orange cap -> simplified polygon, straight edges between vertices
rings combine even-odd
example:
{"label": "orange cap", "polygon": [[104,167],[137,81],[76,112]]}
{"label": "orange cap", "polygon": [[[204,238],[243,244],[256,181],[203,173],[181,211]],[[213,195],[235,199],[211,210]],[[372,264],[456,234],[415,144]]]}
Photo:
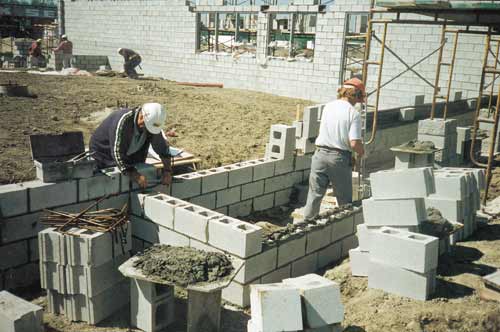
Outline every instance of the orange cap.
{"label": "orange cap", "polygon": [[361,80],[357,78],[352,78],[348,80],[347,80],[342,84],[344,85],[351,86],[361,91],[362,91],[363,94],[366,94],[365,87],[365,86]]}

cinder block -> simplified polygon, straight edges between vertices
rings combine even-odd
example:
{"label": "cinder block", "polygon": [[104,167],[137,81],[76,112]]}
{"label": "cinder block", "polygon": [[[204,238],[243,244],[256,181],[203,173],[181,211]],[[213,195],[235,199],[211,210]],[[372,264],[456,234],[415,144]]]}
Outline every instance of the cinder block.
{"label": "cinder block", "polygon": [[152,196],[147,196],[144,201],[144,216],[160,226],[166,227],[172,229],[174,228],[175,215],[175,211],[183,207],[188,205],[188,203],[184,201],[180,200],[164,194],[160,194]]}
{"label": "cinder block", "polygon": [[66,286],[65,294],[82,294],[91,297],[95,296],[125,279],[125,278],[117,268],[131,256],[127,253],[96,267],[86,266],[75,266],[71,265],[63,266]]}
{"label": "cinder block", "polygon": [[261,181],[258,181],[242,185],[241,188],[241,200],[245,200],[262,195],[264,192],[264,180],[259,180]]}
{"label": "cinder block", "polygon": [[319,115],[319,108],[316,104],[316,106],[312,106],[304,108],[303,121],[303,132],[301,137],[309,139],[317,137],[319,133],[320,121],[318,121]]}
{"label": "cinder block", "polygon": [[427,119],[418,121],[418,133],[421,134],[437,136],[447,136],[451,134],[456,133],[457,121],[456,119],[449,119],[445,120],[441,119]]}
{"label": "cinder block", "polygon": [[250,215],[252,210],[253,205],[253,201],[251,199],[244,201],[231,205],[228,210],[228,215],[235,218],[240,217],[242,217]]}
{"label": "cinder block", "polygon": [[352,214],[350,215],[340,215],[336,216],[335,220],[332,224],[332,233],[331,242],[335,242],[341,239],[354,234],[355,233],[354,228],[354,218]]}
{"label": "cinder block", "polygon": [[174,306],[175,302],[173,286],[162,285],[136,279],[131,279],[130,287],[131,303],[131,324],[136,327],[144,331],[151,332],[162,330],[169,325],[174,322]]}
{"label": "cinder block", "polygon": [[217,218],[213,218],[208,221],[209,244],[242,258],[246,258],[253,255],[260,253],[262,248],[262,229],[258,226],[229,217],[222,216]]}
{"label": "cinder block", "polygon": [[451,199],[462,200],[466,197],[468,193],[466,179],[466,175],[447,172],[436,172],[434,178],[436,191],[436,195],[445,198]]}
{"label": "cinder block", "polygon": [[203,171],[199,171],[198,174],[202,176],[201,179],[201,189],[202,194],[219,190],[224,189],[228,187],[228,172],[223,168],[214,168]]}
{"label": "cinder block", "polygon": [[273,207],[274,205],[274,193],[269,193],[271,194],[264,195],[253,199],[253,210],[256,211],[261,211],[269,209]]}
{"label": "cinder block", "polygon": [[427,219],[426,208],[424,198],[400,199],[375,199],[371,198],[362,200],[365,224],[368,226],[416,226],[421,222]]}
{"label": "cinder block", "polygon": [[129,222],[124,230],[125,234],[124,238],[119,242],[116,240],[114,235],[110,232],[106,233],[94,232],[86,230],[69,230],[77,235],[79,236],[65,236],[65,241],[68,264],[75,265],[83,265],[98,266],[107,262],[114,257],[122,255],[131,250],[132,240],[132,227]]}
{"label": "cinder block", "polygon": [[176,209],[176,221],[174,227],[174,229],[178,232],[206,243],[208,240],[208,220],[219,215],[219,214],[213,211],[192,205],[189,205]]}
{"label": "cinder block", "polygon": [[351,235],[341,240],[342,247],[341,256],[343,258],[348,257],[349,251],[351,249],[353,249],[359,246],[358,240],[356,235]]}
{"label": "cinder block", "polygon": [[159,243],[159,228],[163,227],[149,220],[131,215],[130,219],[132,227],[132,232],[133,236],[134,236],[150,243]]}
{"label": "cinder block", "polygon": [[293,121],[292,124],[293,127],[295,127],[295,137],[298,138],[302,137],[303,133],[303,121]]}
{"label": "cinder block", "polygon": [[269,149],[266,153],[266,157],[270,158],[283,159],[289,159],[293,155],[295,148],[295,139],[296,131],[295,127],[280,124],[276,124],[271,126],[270,132],[269,145]]}
{"label": "cinder block", "polygon": [[26,182],[25,185],[29,190],[30,211],[36,211],[53,207],[73,204],[77,202],[77,181],[69,181],[57,183],[45,183],[39,180]]}
{"label": "cinder block", "polygon": [[450,221],[459,222],[463,222],[464,217],[464,206],[465,202],[461,200],[449,199],[444,198],[434,194],[426,198],[425,197],[425,202],[426,208],[435,208],[439,210],[443,216],[445,218]]}
{"label": "cinder block", "polygon": [[292,262],[292,267],[291,274],[292,278],[302,276],[309,273],[313,273],[317,271],[318,267],[317,262],[318,264],[318,254],[319,253],[315,252],[310,254],[296,260],[296,261]]}
{"label": "cinder block", "polygon": [[247,164],[255,166],[253,168],[253,180],[254,182],[260,180],[274,176],[275,166],[275,162],[274,160],[266,159],[259,159],[255,160],[251,160],[246,162]]}
{"label": "cinder block", "polygon": [[288,279],[283,280],[283,284],[295,287],[300,290],[304,310],[303,315],[305,328],[319,328],[328,325],[342,322],[344,318],[344,308],[342,301],[339,285],[335,282],[315,274],[308,274],[301,277]]}
{"label": "cinder block", "polygon": [[59,315],[64,313],[64,296],[56,291],[47,289],[49,290],[46,290],[47,296],[47,305],[46,310],[51,313]]}
{"label": "cinder block", "polygon": [[291,277],[291,264],[287,265],[286,265],[281,268],[275,270],[263,276],[262,275],[261,281],[263,284],[280,282],[285,279]]}
{"label": "cinder block", "polygon": [[193,197],[197,196],[201,194],[201,180],[202,176],[196,173],[189,173],[173,177],[173,182],[171,186],[171,190],[172,196],[180,199],[184,199]]}
{"label": "cinder block", "polygon": [[312,158],[312,154],[305,154],[301,155],[297,155],[295,158],[295,170],[297,171],[301,170],[310,169],[311,167]]}
{"label": "cinder block", "polygon": [[0,216],[4,218],[27,213],[28,211],[28,193],[27,188],[19,184],[9,184],[7,185],[0,185]]}
{"label": "cinder block", "polygon": [[222,167],[228,171],[228,187],[232,187],[240,185],[247,183],[252,182],[253,172],[253,164],[242,163],[238,163]]}
{"label": "cinder block", "polygon": [[286,174],[288,175],[277,176],[270,178],[266,179],[265,182],[264,189],[264,193],[270,193],[282,190],[286,188],[291,188],[294,184],[295,180],[292,174]]}
{"label": "cinder block", "polygon": [[[301,307],[301,300],[299,291],[295,287],[277,283],[279,284],[251,285],[251,290],[250,299],[252,311],[252,321],[259,331],[294,331],[301,330],[303,326]],[[275,309],[280,308],[280,310]]]}
{"label": "cinder block", "polygon": [[256,279],[249,283],[245,284],[241,284],[235,281],[231,282],[228,287],[224,288],[222,291],[222,298],[227,301],[243,308],[250,306],[250,284],[260,284],[260,279]]}
{"label": "cinder block", "polygon": [[160,226],[158,228],[158,243],[163,244],[165,244],[173,246],[189,246],[190,242],[190,238],[186,236],[164,227]]}
{"label": "cinder block", "polygon": [[333,262],[340,260],[342,256],[342,242],[339,241],[331,244],[325,248],[318,251],[318,268],[322,268],[332,263]]}
{"label": "cinder block", "polygon": [[411,107],[409,108],[402,108],[400,109],[399,118],[402,121],[412,121],[415,119],[416,109]]}
{"label": "cinder block", "polygon": [[309,154],[313,153],[316,149],[315,142],[316,138],[307,138],[303,137],[301,138],[296,140],[296,149],[300,150],[305,154]]}
{"label": "cinder block", "polygon": [[312,252],[316,251],[329,245],[331,242],[332,224],[324,224],[323,226],[317,227],[311,229],[307,232],[306,249],[306,253],[308,254]]}
{"label": "cinder block", "polygon": [[378,262],[371,261],[369,265],[368,278],[368,287],[377,289],[422,301],[426,301],[434,291],[436,270],[432,270],[427,273],[419,273],[396,267]]}
{"label": "cinder block", "polygon": [[242,284],[246,284],[270,272],[275,270],[277,266],[277,261],[278,249],[275,247],[262,251],[261,253],[245,259],[245,265],[241,269],[235,276],[234,280]]}
{"label": "cinder block", "polygon": [[84,295],[64,295],[64,302],[65,314],[70,321],[83,321],[94,325],[112,315],[112,314],[128,304],[130,300],[130,289],[128,280],[123,281],[93,297],[88,297]]}
{"label": "cinder block", "polygon": [[111,172],[107,172],[106,175],[101,174],[88,178],[78,180],[78,201],[85,201],[112,194],[120,193],[120,171],[113,171]]}
{"label": "cinder block", "polygon": [[67,261],[66,252],[66,242],[64,238],[63,234],[55,231],[55,228],[48,228],[38,233],[39,256],[40,262],[51,262],[58,263],[62,265],[65,265]]}
{"label": "cinder block", "polygon": [[4,288],[7,290],[12,289],[16,289],[24,287],[39,287],[39,266],[38,262],[31,262],[27,264],[5,270],[3,273]]}
{"label": "cinder block", "polygon": [[31,303],[6,291],[0,291],[0,331],[5,332],[40,332],[44,331],[43,322],[43,308],[37,305]]}
{"label": "cinder block", "polygon": [[218,208],[224,206],[230,205],[236,203],[240,201],[241,193],[241,186],[231,188],[222,190],[216,192],[217,196],[216,201],[216,207]]}
{"label": "cinder block", "polygon": [[434,178],[433,173],[431,168],[414,168],[412,169],[403,170],[383,171],[375,172],[370,175],[370,179],[373,198],[380,199],[392,199],[415,198],[423,198],[435,192]]}
{"label": "cinder block", "polygon": [[371,234],[371,239],[369,248],[371,260],[421,273],[425,273],[436,268],[438,263],[439,242],[437,238],[421,234],[403,231],[388,227],[384,227],[378,230],[374,230]]}
{"label": "cinder block", "polygon": [[278,191],[275,194],[275,203],[274,201],[275,206],[282,206],[287,204],[290,202],[290,198],[292,194],[292,189],[290,188],[284,190]]}
{"label": "cinder block", "polygon": [[358,239],[359,247],[360,251],[368,251],[369,249],[369,243],[371,242],[370,238],[371,234],[371,232],[366,225],[362,224],[356,226],[357,230],[356,235]]}
{"label": "cinder block", "polygon": [[210,193],[194,197],[194,198],[189,199],[189,202],[195,205],[196,205],[212,210],[216,208],[216,192],[211,192],[213,193]]}
{"label": "cinder block", "polygon": [[29,262],[28,240],[23,241],[7,244],[0,246],[0,270],[5,270],[11,267],[21,265]]}
{"label": "cinder block", "polygon": [[40,276],[41,288],[53,290],[58,292],[62,294],[65,294],[67,290],[66,283],[66,272],[64,266],[56,263],[48,262],[41,262],[40,265]]}
{"label": "cinder block", "polygon": [[279,175],[289,173],[294,171],[294,160],[293,156],[289,156],[291,157],[284,159],[275,161],[275,175]]}
{"label": "cinder block", "polygon": [[306,242],[306,234],[302,234],[283,242],[279,243],[278,250],[278,267],[282,267],[284,265],[301,257],[305,256]]}
{"label": "cinder block", "polygon": [[353,276],[360,276],[364,277],[368,276],[369,267],[370,261],[370,253],[367,251],[362,251],[360,247],[353,249],[349,250],[350,265]]}

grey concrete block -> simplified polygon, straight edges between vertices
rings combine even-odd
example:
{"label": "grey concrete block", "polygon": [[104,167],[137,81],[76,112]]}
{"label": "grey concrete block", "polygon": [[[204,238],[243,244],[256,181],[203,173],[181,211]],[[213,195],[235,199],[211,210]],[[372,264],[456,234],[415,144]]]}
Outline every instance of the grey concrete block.
{"label": "grey concrete block", "polygon": [[44,330],[43,325],[43,308],[18,297],[6,291],[0,291],[0,331],[5,332],[41,332]]}
{"label": "grey concrete block", "polygon": [[40,276],[41,288],[53,290],[59,292],[57,293],[65,294],[67,290],[65,271],[64,265],[60,265],[56,263],[48,262],[40,262]]}
{"label": "grey concrete block", "polygon": [[351,235],[355,233],[354,229],[354,219],[353,215],[348,215],[346,216],[342,216],[335,220],[332,224],[332,229],[331,242],[335,242],[341,239]]}
{"label": "grey concrete block", "polygon": [[246,284],[270,272],[276,270],[277,265],[278,248],[274,247],[261,252],[261,253],[245,259],[245,264],[242,268],[236,275],[234,280],[242,284]]}
{"label": "grey concrete block", "polygon": [[315,138],[307,138],[303,137],[301,138],[296,140],[296,149],[300,150],[305,154],[309,154],[314,152],[316,148],[315,143]]}
{"label": "grey concrete block", "polygon": [[216,208],[216,192],[211,192],[213,193],[210,193],[194,197],[190,199],[189,200],[190,203],[212,210]]}
{"label": "grey concrete block", "polygon": [[66,291],[63,293],[70,294],[82,294],[91,297],[95,296],[125,279],[125,276],[117,268],[130,257],[129,253],[124,254],[96,267],[88,266],[78,266],[68,265],[64,267],[65,273]]}
{"label": "grey concrete block", "polygon": [[120,192],[120,178],[121,176],[119,171],[112,171],[114,172],[109,172],[104,175],[98,175],[88,178],[78,180],[78,199],[81,203],[81,201],[85,201],[105,196],[111,194],[115,194]]}
{"label": "grey concrete block", "polygon": [[208,220],[209,244],[239,257],[244,258],[260,253],[262,248],[262,231],[261,227],[229,217],[221,216]]}
{"label": "grey concrete block", "polygon": [[175,211],[178,209],[188,205],[189,203],[164,194],[157,194],[159,195],[149,196],[145,197],[144,202],[144,216],[159,225],[169,228],[174,229]]}
{"label": "grey concrete block", "polygon": [[245,162],[247,163],[254,166],[253,169],[253,180],[254,182],[260,180],[274,176],[275,168],[275,162],[274,160],[266,159],[256,159],[258,160],[253,160]]}
{"label": "grey concrete block", "polygon": [[[252,310],[252,320],[259,331],[294,331],[301,330],[303,326],[301,307],[301,299],[299,290],[292,286],[276,283],[277,284],[251,285],[251,290],[250,299]],[[275,309],[280,307],[280,311]]]}
{"label": "grey concrete block", "polygon": [[318,253],[314,252],[298,259],[292,263],[291,276],[293,278],[316,272],[318,268]]}
{"label": "grey concrete block", "polygon": [[38,232],[42,230],[47,227],[37,222],[40,220],[41,213],[34,213],[32,214],[27,214],[14,217],[10,218],[3,219],[0,225],[0,232],[1,238],[3,243],[13,242],[18,240],[30,238],[37,236]]}
{"label": "grey concrete block", "polygon": [[47,305],[46,310],[50,313],[57,314],[57,315],[65,313],[64,312],[64,296],[56,291],[52,290],[46,290],[47,296]]}
{"label": "grey concrete block", "polygon": [[10,184],[6,185],[0,185],[0,215],[4,218],[11,217],[11,216],[24,214],[28,212],[28,193],[27,189],[23,186],[18,184]]}
{"label": "grey concrete block", "polygon": [[190,242],[190,238],[186,236],[164,227],[160,226],[159,225],[158,232],[158,243],[163,244],[165,244],[173,246],[189,246]]}
{"label": "grey concrete block", "polygon": [[38,239],[39,238],[35,237],[28,240],[29,261],[33,262],[35,261],[39,261],[39,250]]}
{"label": "grey concrete block", "polygon": [[0,257],[3,257],[0,261],[0,270],[5,270],[9,268],[14,266],[18,266],[29,262],[28,240],[19,241],[19,242],[11,243],[0,246]]}
{"label": "grey concrete block", "polygon": [[427,219],[426,207],[424,198],[400,199],[392,199],[388,200],[382,199],[375,199],[371,198],[362,200],[365,224],[368,226],[416,226],[423,221]]}
{"label": "grey concrete block", "polygon": [[434,119],[430,119],[420,120],[418,123],[418,133],[421,134],[437,136],[447,136],[451,134],[456,133],[457,121],[456,119],[449,119],[445,120],[436,118]]}
{"label": "grey concrete block", "polygon": [[184,199],[197,196],[201,194],[201,178],[202,176],[196,173],[190,173],[181,175],[177,176],[174,176],[173,180],[171,192],[173,196],[180,199]]}
{"label": "grey concrete block", "polygon": [[24,287],[30,287],[39,285],[39,266],[38,262],[34,262],[26,264],[3,271],[4,288],[7,290],[13,289],[12,290]]}
{"label": "grey concrete block", "polygon": [[261,277],[261,283],[265,284],[270,283],[275,283],[280,282],[284,279],[292,277],[291,276],[291,264],[284,266],[269,273]]}
{"label": "grey concrete block", "polygon": [[261,279],[256,279],[246,284],[242,284],[235,281],[231,282],[228,287],[224,288],[222,291],[222,298],[227,301],[231,303],[244,308],[250,306],[250,284],[259,284]]}
{"label": "grey concrete block", "polygon": [[244,217],[250,215],[252,210],[253,204],[253,202],[251,199],[244,201],[232,205],[228,207],[228,215],[235,218],[238,217]]}
{"label": "grey concrete block", "polygon": [[293,156],[291,156],[285,159],[275,161],[275,175],[279,175],[289,173],[294,171],[294,160]]}
{"label": "grey concrete block", "polygon": [[253,174],[253,165],[243,162],[221,167],[228,171],[228,186],[231,187],[247,183],[252,182]]}
{"label": "grey concrete block", "polygon": [[369,248],[371,260],[376,261],[416,272],[423,273],[436,269],[438,262],[438,252],[439,246],[438,239],[434,237],[416,233],[409,232],[387,227],[380,228],[382,229],[372,231],[370,239],[370,244]]}
{"label": "grey concrete block", "polygon": [[146,241],[150,243],[159,243],[159,228],[163,227],[149,220],[139,217],[130,215],[130,220],[132,228],[132,232],[133,236],[142,240]]}
{"label": "grey concrete block", "polygon": [[333,262],[340,260],[342,256],[342,242],[339,241],[331,244],[328,246],[318,251],[318,268],[322,268],[332,263]]}
{"label": "grey concrete block", "polygon": [[401,108],[400,110],[399,119],[402,121],[413,121],[415,118],[416,109],[411,107],[409,108]]}
{"label": "grey concrete block", "polygon": [[429,196],[425,198],[425,202],[426,208],[435,208],[439,210],[443,216],[445,218],[450,221],[462,223],[464,219],[465,215],[464,213],[465,207],[464,205],[468,203],[461,200],[449,199],[443,198],[439,196],[434,194]]}
{"label": "grey concrete block", "polygon": [[370,179],[373,198],[380,199],[392,199],[415,198],[423,198],[435,192],[434,178],[432,168],[414,168],[412,169],[403,170],[383,171],[375,172],[370,175]]}
{"label": "grey concrete block", "polygon": [[260,211],[269,209],[273,207],[274,205],[274,193],[269,193],[271,194],[264,195],[253,199],[253,210],[256,211]]}
{"label": "grey concrete block", "polygon": [[252,198],[262,195],[264,192],[264,180],[259,180],[261,181],[258,181],[242,185],[241,188],[241,198],[242,200],[246,200]]}
{"label": "grey concrete block", "polygon": [[319,108],[316,104],[316,106],[311,106],[304,108],[303,121],[303,132],[301,137],[308,139],[317,137],[319,133],[320,121],[318,121],[319,115]]}
{"label": "grey concrete block", "polygon": [[316,251],[329,245],[331,242],[332,225],[330,224],[321,227],[316,227],[311,229],[307,232],[306,249],[306,253],[308,254],[312,252]]}
{"label": "grey concrete block", "polygon": [[306,236],[304,233],[302,236],[298,236],[287,241],[279,244],[278,249],[278,267],[282,267],[284,265],[304,256],[305,256],[306,242]]}
{"label": "grey concrete block", "polygon": [[297,171],[301,170],[310,169],[311,168],[312,154],[304,154],[302,155],[297,155],[295,158],[295,170]]}
{"label": "grey concrete block", "polygon": [[64,238],[63,234],[55,231],[55,228],[48,228],[38,233],[39,256],[40,262],[51,262],[58,263],[62,265],[65,265],[67,261],[66,252],[66,242]]}
{"label": "grey concrete block", "polygon": [[202,194],[219,190],[224,189],[228,187],[228,172],[223,168],[215,168],[211,169],[197,172],[197,174],[201,175],[201,184]]}
{"label": "grey concrete block", "polygon": [[177,209],[176,212],[176,221],[174,226],[174,230],[180,233],[196,239],[203,242],[207,242],[209,237],[208,230],[208,220],[219,215],[219,214],[213,211],[192,205],[188,205]]}
{"label": "grey concrete block", "polygon": [[358,276],[367,277],[369,272],[370,257],[370,253],[367,251],[362,251],[359,247],[354,249],[349,250],[349,255],[351,271],[353,276]]}
{"label": "grey concrete block", "polygon": [[231,188],[222,190],[216,192],[216,207],[218,208],[224,206],[230,205],[236,203],[240,201],[241,193],[241,186]]}
{"label": "grey concrete block", "polygon": [[320,328],[328,325],[342,322],[344,318],[344,308],[342,301],[339,285],[335,282],[315,274],[308,274],[297,278],[285,279],[283,283],[297,288],[300,292],[303,305],[304,326],[307,328]]}
{"label": "grey concrete block", "polygon": [[434,292],[433,285],[435,285],[435,270],[424,273],[419,273],[396,267],[378,262],[372,260],[369,266],[368,277],[368,287],[377,289],[418,300],[426,301],[433,292]]}
{"label": "grey concrete block", "polygon": [[441,197],[450,199],[463,200],[468,194],[466,178],[465,174],[460,174],[442,171],[443,172],[436,172],[434,178],[436,191],[436,195]]}
{"label": "grey concrete block", "polygon": [[276,124],[271,126],[270,132],[269,143],[269,149],[266,153],[266,158],[287,159],[292,156],[295,149],[295,127],[280,124]]}
{"label": "grey concrete block", "polygon": [[341,257],[343,258],[348,257],[349,251],[351,249],[353,249],[359,246],[358,240],[356,235],[352,235],[345,238],[340,241],[342,246]]}
{"label": "grey concrete block", "polygon": [[72,204],[77,203],[77,181],[69,181],[57,183],[44,183],[38,180],[26,182],[25,185],[29,190],[30,211],[36,211],[48,208]]}

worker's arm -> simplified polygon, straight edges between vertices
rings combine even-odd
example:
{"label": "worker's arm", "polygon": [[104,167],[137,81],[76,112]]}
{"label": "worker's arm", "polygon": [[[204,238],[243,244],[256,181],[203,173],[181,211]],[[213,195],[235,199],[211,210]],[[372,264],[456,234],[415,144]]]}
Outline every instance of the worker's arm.
{"label": "worker's arm", "polygon": [[153,149],[159,156],[162,162],[163,166],[163,170],[162,183],[165,185],[170,185],[172,180],[172,157],[170,153],[169,145],[166,139],[161,132],[158,134],[152,135],[151,145]]}
{"label": "worker's arm", "polygon": [[355,140],[350,140],[351,149],[355,152],[356,152],[358,156],[362,157],[364,154],[364,147],[362,141],[363,140],[357,139]]}

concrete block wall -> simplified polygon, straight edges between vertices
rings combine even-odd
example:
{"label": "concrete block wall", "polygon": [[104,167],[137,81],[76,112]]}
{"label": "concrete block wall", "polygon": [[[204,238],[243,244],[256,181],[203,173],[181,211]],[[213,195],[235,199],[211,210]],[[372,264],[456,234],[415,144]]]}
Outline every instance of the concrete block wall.
{"label": "concrete block wall", "polygon": [[[257,49],[256,56],[243,56],[236,58],[227,53],[197,53],[196,7],[190,7],[184,0],[164,1],[158,0],[118,2],[109,0],[101,1],[78,0],[65,3],[65,22],[66,32],[74,44],[74,54],[107,56],[113,69],[121,68],[122,60],[115,50],[120,47],[132,48],[142,54],[144,74],[182,81],[188,81],[196,77],[198,81],[223,83],[226,87],[247,89],[318,101],[327,101],[335,98],[335,88],[339,85],[347,14],[351,12],[368,12],[369,0],[338,0],[323,13],[318,12],[314,56],[313,62],[270,58],[266,54],[268,39],[269,14],[254,9],[258,17]],[[394,49],[410,66],[439,46],[439,28],[426,26],[393,26],[390,29],[388,46]],[[462,92],[463,97],[473,97],[477,95],[480,72],[480,61],[483,49],[481,36],[462,36],[458,51],[455,78],[457,82],[453,87],[453,92]],[[431,102],[432,88],[412,73],[407,72],[383,89],[381,103],[382,109],[415,105],[417,99],[424,102]],[[390,54],[386,54],[386,65],[383,73],[384,81],[404,70],[404,66]],[[436,55],[414,68],[433,83],[436,59]],[[369,89],[373,87],[375,77],[371,71]],[[211,8],[216,9],[216,4],[210,3]],[[375,56],[377,43],[373,43]],[[285,12],[288,7],[279,6]]]}

